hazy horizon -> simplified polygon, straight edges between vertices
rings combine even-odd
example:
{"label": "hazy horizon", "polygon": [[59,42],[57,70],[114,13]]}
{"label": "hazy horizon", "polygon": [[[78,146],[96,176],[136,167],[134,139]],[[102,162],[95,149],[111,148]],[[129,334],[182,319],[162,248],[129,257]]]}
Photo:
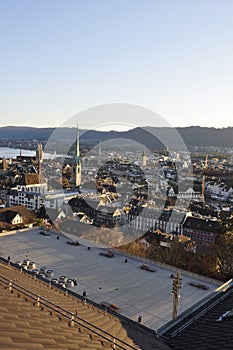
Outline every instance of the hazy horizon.
{"label": "hazy horizon", "polygon": [[[233,128],[233,126],[222,127],[206,126],[195,125],[185,126],[169,126],[171,125],[165,126],[154,126],[148,125],[146,126],[136,126],[135,128],[140,128],[144,129],[149,128],[206,128],[220,130],[224,129]],[[68,126],[62,126],[64,125],[58,126],[40,126],[20,125],[5,125],[1,126],[0,124],[0,128],[6,128],[10,127],[19,128],[29,128],[44,129],[69,128]],[[80,128],[80,130],[86,130],[84,131],[91,130],[104,132],[113,131],[120,132],[132,130],[134,129],[134,127],[130,127],[132,128],[124,129],[118,129],[120,130],[114,129],[107,129],[95,128],[97,129],[92,128],[90,129]],[[70,126],[70,128],[74,128],[76,127],[74,126]]]}

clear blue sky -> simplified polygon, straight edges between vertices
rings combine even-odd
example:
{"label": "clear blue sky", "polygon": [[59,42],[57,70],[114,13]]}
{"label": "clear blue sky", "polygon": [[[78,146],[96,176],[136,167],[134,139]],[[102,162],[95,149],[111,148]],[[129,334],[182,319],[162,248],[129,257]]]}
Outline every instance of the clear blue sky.
{"label": "clear blue sky", "polygon": [[[0,0],[0,94],[1,98],[0,109],[1,120],[0,125],[58,126],[66,119],[83,109],[105,103],[120,102],[137,104],[154,110],[175,126],[195,125],[220,127],[233,126],[233,0],[228,0]],[[90,121],[86,120],[83,126],[90,127]],[[144,124],[138,119],[137,124]]]}

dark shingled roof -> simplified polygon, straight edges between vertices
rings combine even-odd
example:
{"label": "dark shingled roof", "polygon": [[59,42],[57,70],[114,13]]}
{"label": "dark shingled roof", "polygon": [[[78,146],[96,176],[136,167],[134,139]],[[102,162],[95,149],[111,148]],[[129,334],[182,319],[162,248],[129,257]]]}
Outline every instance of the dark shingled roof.
{"label": "dark shingled roof", "polygon": [[187,217],[184,223],[184,228],[188,228],[197,229],[195,230],[210,232],[217,233],[220,227],[220,225],[218,221],[211,220],[207,218],[189,217]]}
{"label": "dark shingled roof", "polygon": [[[209,301],[197,310],[192,313],[183,320],[182,320],[164,334],[162,335],[167,339],[167,343],[173,350],[204,350],[209,349],[214,350],[233,349],[233,286],[227,291],[223,291],[210,301]],[[196,319],[192,318],[196,317]]]}

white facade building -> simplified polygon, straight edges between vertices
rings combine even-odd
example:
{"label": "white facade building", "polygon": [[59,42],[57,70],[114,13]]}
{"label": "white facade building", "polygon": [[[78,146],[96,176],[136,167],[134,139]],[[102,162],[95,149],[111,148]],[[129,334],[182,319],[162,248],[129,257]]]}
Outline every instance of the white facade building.
{"label": "white facade building", "polygon": [[20,179],[17,184],[16,187],[11,190],[7,193],[6,198],[7,206],[11,206],[24,205],[27,209],[32,210],[36,210],[40,208],[44,203],[43,199],[43,195],[47,192],[47,183],[40,174],[36,173],[25,173]]}
{"label": "white facade building", "polygon": [[27,209],[32,210],[36,210],[40,208],[43,204],[43,200],[41,194],[37,192],[22,191],[16,190],[10,190],[8,194],[7,195],[7,206],[20,206],[24,205]]}

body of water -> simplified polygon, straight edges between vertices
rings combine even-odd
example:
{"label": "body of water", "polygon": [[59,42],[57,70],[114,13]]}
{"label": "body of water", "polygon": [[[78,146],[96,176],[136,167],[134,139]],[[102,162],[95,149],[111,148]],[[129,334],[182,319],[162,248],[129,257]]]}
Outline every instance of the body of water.
{"label": "body of water", "polygon": [[[20,149],[16,149],[7,147],[0,147],[0,158],[15,158],[20,155]],[[22,149],[21,152],[22,156],[36,156],[36,151],[34,151]],[[50,159],[55,158],[55,154],[43,153],[43,158],[46,159]]]}

